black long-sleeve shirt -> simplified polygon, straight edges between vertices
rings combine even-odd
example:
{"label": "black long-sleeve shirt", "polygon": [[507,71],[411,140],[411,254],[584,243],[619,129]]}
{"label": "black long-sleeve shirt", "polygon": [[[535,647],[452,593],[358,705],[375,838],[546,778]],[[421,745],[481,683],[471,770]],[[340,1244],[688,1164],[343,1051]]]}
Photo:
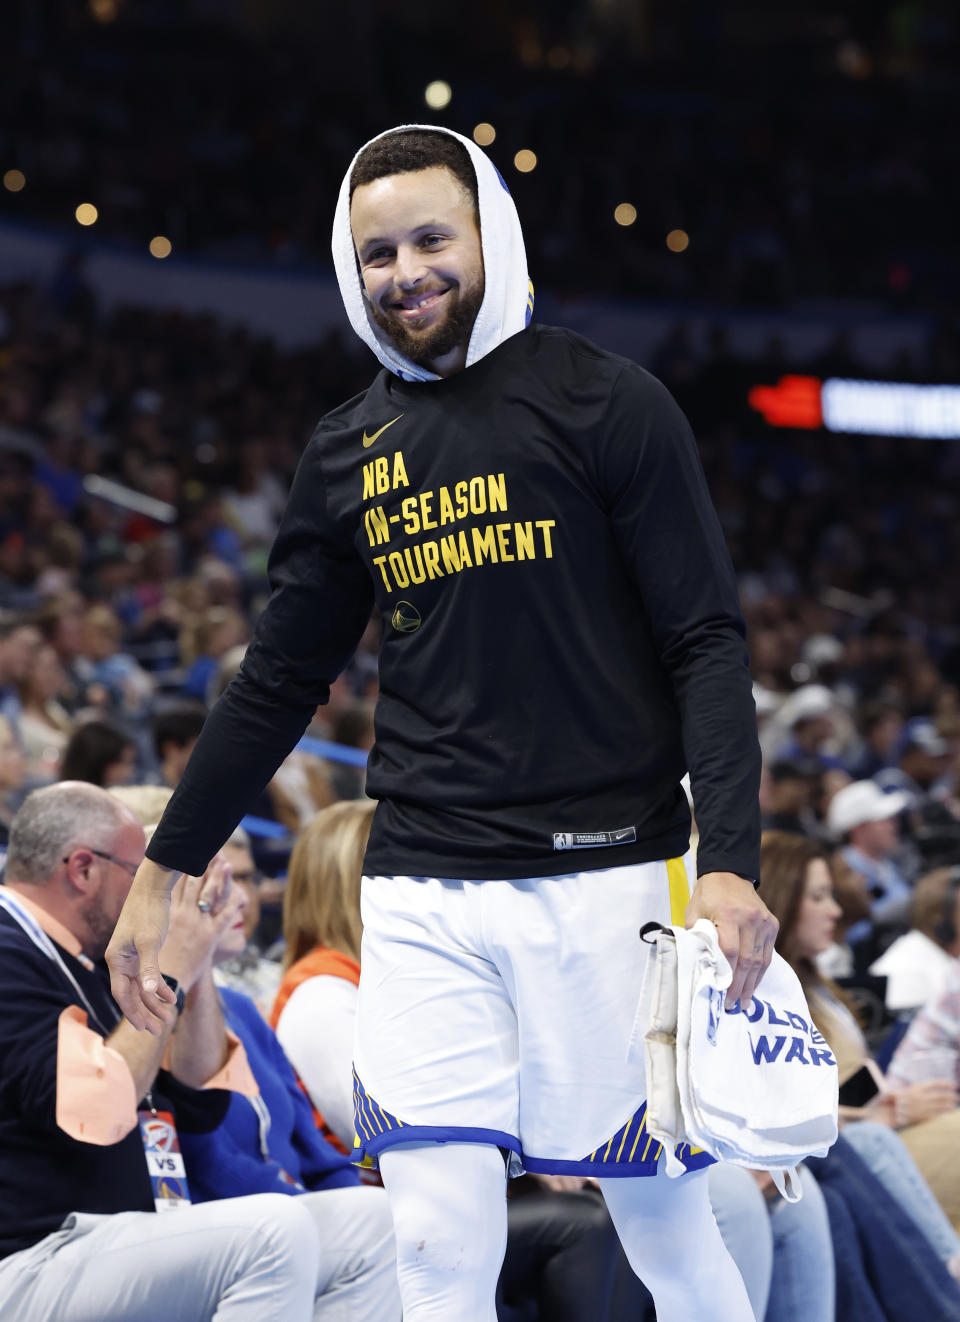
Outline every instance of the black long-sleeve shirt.
{"label": "black long-sleeve shirt", "polygon": [[368,390],[322,419],[301,460],[270,561],[272,594],[238,676],[214,709],[147,853],[160,864],[198,874],[296,741],[355,648],[374,604],[383,618],[379,697],[367,785],[377,809],[364,869],[369,873],[478,879],[553,875],[673,856],[687,849],[690,818],[680,779],[690,769],[700,831],[699,870],[757,875],[759,748],[735,578],[688,424],[664,387],[642,369],[565,330],[534,325],[468,369],[438,382],[408,383],[383,370]]}

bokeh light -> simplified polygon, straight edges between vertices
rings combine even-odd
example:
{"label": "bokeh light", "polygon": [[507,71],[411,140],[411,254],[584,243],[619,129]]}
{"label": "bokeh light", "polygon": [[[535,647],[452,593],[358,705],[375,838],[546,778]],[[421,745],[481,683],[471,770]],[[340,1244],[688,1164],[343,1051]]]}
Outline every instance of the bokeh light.
{"label": "bokeh light", "polygon": [[172,245],[169,239],[164,236],[154,236],[149,243],[149,250],[152,256],[158,259],[163,259],[169,256],[172,251]]}
{"label": "bokeh light", "polygon": [[483,147],[491,145],[494,141],[496,137],[496,131],[493,125],[487,122],[481,122],[474,127],[472,136],[477,144]]}
{"label": "bokeh light", "polygon": [[84,202],[78,205],[75,211],[75,218],[80,225],[87,226],[91,226],[98,220],[98,210],[93,204]]}
{"label": "bokeh light", "polygon": [[690,242],[689,236],[683,229],[676,229],[669,232],[666,238],[666,244],[669,250],[677,253],[685,251],[688,247]]}
{"label": "bokeh light", "polygon": [[514,155],[514,165],[517,170],[523,173],[528,173],[535,169],[537,165],[537,156],[531,149],[521,149]]}
{"label": "bokeh light", "polygon": [[22,171],[14,168],[5,172],[3,176],[3,184],[4,188],[11,192],[20,192],[25,186],[25,177]]}
{"label": "bokeh light", "polygon": [[452,90],[450,84],[443,80],[435,80],[428,84],[425,90],[424,97],[427,105],[432,109],[442,109],[449,105],[452,98]]}
{"label": "bokeh light", "polygon": [[614,214],[615,221],[618,225],[626,227],[634,224],[637,218],[637,210],[633,204],[624,202],[619,204],[615,209]]}

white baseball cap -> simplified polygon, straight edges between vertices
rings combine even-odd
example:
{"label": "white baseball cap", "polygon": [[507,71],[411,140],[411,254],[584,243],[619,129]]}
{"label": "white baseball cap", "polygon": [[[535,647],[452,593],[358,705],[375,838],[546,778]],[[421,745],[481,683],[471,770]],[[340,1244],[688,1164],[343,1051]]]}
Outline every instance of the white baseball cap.
{"label": "white baseball cap", "polygon": [[870,822],[885,820],[901,812],[910,802],[910,795],[902,791],[884,792],[871,780],[861,780],[850,784],[839,790],[830,802],[827,814],[827,825],[831,835],[838,839],[857,826]]}
{"label": "white baseball cap", "polygon": [[818,684],[808,684],[802,686],[789,695],[780,706],[777,719],[784,726],[792,728],[799,722],[827,715],[835,708],[836,702],[833,694],[826,686]]}

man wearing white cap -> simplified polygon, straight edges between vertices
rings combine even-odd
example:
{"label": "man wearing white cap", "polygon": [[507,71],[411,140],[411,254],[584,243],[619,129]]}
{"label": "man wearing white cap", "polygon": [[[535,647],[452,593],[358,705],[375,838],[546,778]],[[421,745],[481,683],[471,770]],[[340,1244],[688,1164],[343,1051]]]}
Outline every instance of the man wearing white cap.
{"label": "man wearing white cap", "polygon": [[[646,1132],[644,1071],[627,1054],[639,993],[641,923],[712,919],[735,973],[727,1000],[748,999],[770,961],[777,924],[757,895],[759,746],[735,579],[687,423],[665,390],[642,370],[565,330],[531,325],[533,298],[517,211],[499,173],[475,144],[447,130],[407,125],[372,140],[356,156],[344,181],[334,223],[333,256],[350,323],[385,367],[368,390],[323,419],[303,458],[271,559],[272,594],[240,673],[212,714],[156,834],[111,948],[115,991],[133,1023],[154,1030],[169,1013],[153,965],[170,873],[211,855],[299,736],[353,650],[374,606],[383,622],[376,732],[366,787],[379,802],[365,859],[362,904],[364,928],[354,1059],[357,1153],[379,1164],[393,1208],[405,1322],[491,1322],[506,1230],[505,1169],[597,1177],[631,1263],[653,1293],[661,1322],[750,1322],[750,1303],[708,1206],[703,1153],[682,1145],[683,1179],[657,1178],[660,1147]],[[699,877],[690,898],[686,867],[691,815],[680,781],[689,768],[700,830]]]}
{"label": "man wearing white cap", "polygon": [[[906,920],[911,888],[894,861],[899,837],[898,815],[909,805],[910,795],[899,791],[884,793],[872,780],[861,780],[845,786],[831,800],[827,815],[827,826],[833,838],[844,841],[842,855],[851,868],[865,877],[871,900],[871,917],[875,923],[888,924]],[[852,928],[846,939],[854,940]]]}

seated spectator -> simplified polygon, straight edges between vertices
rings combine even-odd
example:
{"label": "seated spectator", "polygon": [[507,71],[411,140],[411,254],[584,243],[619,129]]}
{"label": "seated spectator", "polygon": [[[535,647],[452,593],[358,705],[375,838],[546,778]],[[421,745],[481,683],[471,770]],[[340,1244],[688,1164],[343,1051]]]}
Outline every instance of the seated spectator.
{"label": "seated spectator", "polygon": [[887,978],[886,1004],[891,1013],[914,1012],[940,994],[960,955],[960,868],[940,868],[921,878],[914,889],[910,907],[911,929],[896,940],[870,968],[870,973]]}
{"label": "seated spectator", "polygon": [[[227,905],[229,913],[214,950],[212,963],[204,969],[193,994],[209,1003],[225,1053],[228,1030],[241,1040],[254,1078],[252,1087],[232,1093],[226,1115],[216,1128],[202,1134],[185,1134],[181,1143],[193,1199],[201,1201],[270,1192],[297,1198],[315,1224],[321,1260],[315,1317],[348,1317],[359,1322],[399,1322],[400,1306],[391,1218],[385,1194],[381,1188],[363,1187],[348,1158],[326,1143],[316,1129],[309,1104],[274,1034],[248,995],[215,985],[212,968],[240,955],[246,946],[245,917],[249,894],[243,884],[232,889]],[[207,875],[230,870],[222,856],[217,857]]]}
{"label": "seated spectator", "polygon": [[824,770],[841,766],[841,761],[835,750],[838,730],[845,725],[832,691],[822,684],[806,684],[796,690],[784,700],[765,731],[770,740],[769,750],[776,758],[812,760]]}
{"label": "seated spectator", "polygon": [[182,684],[183,693],[189,698],[210,703],[212,691],[215,685],[221,660],[235,648],[246,643],[249,633],[247,624],[240,610],[230,606],[215,605],[208,607],[197,615],[188,617],[180,639],[181,654],[188,665],[188,670]]}
{"label": "seated spectator", "polygon": [[70,716],[59,699],[66,680],[65,672],[52,645],[44,643],[37,648],[30,666],[17,684],[21,708],[18,718],[18,728],[27,762],[27,776],[36,782],[48,782],[56,777],[72,726]]}
{"label": "seated spectator", "polygon": [[145,829],[158,823],[172,794],[172,790],[166,786],[144,784],[111,786],[108,793],[128,808]]}
{"label": "seated spectator", "polygon": [[896,750],[896,764],[877,774],[876,781],[885,791],[894,790],[908,795],[908,810],[905,816],[906,834],[903,851],[903,864],[913,876],[953,861],[960,855],[960,811],[951,796],[952,784],[950,769],[955,750],[950,741],[943,736],[932,718],[918,717],[907,722],[902,731]]}
{"label": "seated spectator", "polygon": [[[337,714],[334,726],[333,742],[344,747],[369,753],[374,744],[374,703],[359,699],[351,702]],[[333,791],[338,799],[356,799],[364,796],[367,770],[363,767],[330,760],[329,770]]]}
{"label": "seated spectator", "polygon": [[894,747],[894,765],[878,774],[877,780],[885,790],[895,789],[904,791],[912,796],[912,807],[919,807],[933,792],[938,782],[947,772],[952,754],[950,743],[939,734],[935,722],[925,717],[916,717],[905,724]]}
{"label": "seated spectator", "polygon": [[83,704],[121,713],[132,718],[145,717],[154,689],[153,679],[122,646],[123,629],[116,612],[105,604],[99,603],[87,609],[84,624],[84,643],[82,655],[77,658],[76,669],[83,688]]}
{"label": "seated spectator", "polygon": [[951,1181],[960,1182],[960,1120],[955,1083],[943,1080],[928,1082],[894,1093],[873,1065],[863,1034],[841,991],[819,973],[814,960],[832,943],[839,910],[832,893],[832,881],[824,851],[812,840],[782,832],[765,832],[761,844],[761,882],[763,899],[780,924],[776,948],[798,974],[815,1022],[837,1059],[841,1088],[855,1077],[866,1093],[871,1090],[870,1077],[875,1078],[875,1095],[866,1103],[840,1106],[842,1133],[893,1198],[907,1210],[954,1276],[960,1279],[960,1241],[923,1177],[933,1173],[928,1165],[919,1169],[899,1135],[935,1123],[942,1139],[945,1121],[953,1134],[949,1145],[941,1142],[937,1160],[941,1168],[949,1165]]}
{"label": "seated spectator", "polygon": [[[375,805],[367,800],[338,803],[319,814],[294,845],[284,903],[285,975],[272,1013],[279,1037],[314,1105],[317,1124],[347,1152],[353,1144],[352,1048],[362,930],[360,895],[363,856]],[[511,1182],[507,1249],[500,1282],[500,1301],[538,1297],[541,1317],[556,1322],[609,1319],[638,1322],[648,1297],[615,1244],[606,1212],[589,1183],[579,1178],[528,1175]],[[710,1169],[710,1195],[722,1233],[744,1277],[757,1321],[802,1317],[805,1322],[832,1322],[832,1252],[823,1198],[808,1172],[801,1173],[806,1197],[796,1205],[780,1201],[768,1174],[724,1166]],[[609,1311],[603,1315],[599,1300],[607,1294]],[[316,1023],[324,1023],[324,1035],[317,1035]]]}
{"label": "seated spectator", "polygon": [[82,686],[77,669],[77,662],[83,651],[83,630],[86,602],[79,592],[69,588],[45,597],[35,617],[44,639],[54,648],[63,671],[63,678],[61,694],[64,705],[71,714],[75,711],[80,701]]}
{"label": "seated spectator", "polygon": [[[848,865],[864,877],[871,900],[871,920],[875,926],[906,928],[911,891],[909,883],[894,861],[899,839],[898,816],[908,805],[908,796],[900,792],[884,793],[873,781],[865,780],[852,783],[839,790],[830,801],[827,817],[827,827],[834,840],[842,842],[841,853]],[[854,945],[868,934],[866,929],[854,928],[847,933],[847,940]]]}
{"label": "seated spectator", "polygon": [[[310,1218],[294,1201],[278,1195],[239,1200],[225,1217],[221,1206],[189,1206],[175,1135],[217,1126],[230,1098],[223,1089],[237,1060],[209,1030],[209,1006],[195,996],[158,1036],[138,1032],[123,1020],[111,995],[103,954],[145,847],[143,830],[130,812],[98,786],[63,781],[30,794],[12,821],[5,886],[0,889],[0,978],[5,1008],[0,1021],[0,1184],[0,1316],[23,1322],[150,1322],[161,1312],[179,1322],[208,1322],[227,1313],[238,1322],[262,1322],[265,1300],[290,1321],[309,1318],[318,1270],[317,1246]],[[182,878],[173,892],[168,938],[161,951],[161,966],[183,992],[192,992],[229,917],[221,895],[194,878]]]}
{"label": "seated spectator", "polygon": [[858,727],[862,742],[851,765],[855,780],[871,779],[890,765],[903,729],[904,719],[900,707],[889,701],[875,700],[864,704],[858,720]]}
{"label": "seated spectator", "polygon": [[176,788],[191,753],[206,719],[206,710],[202,705],[195,703],[182,703],[158,712],[153,721],[154,746],[162,783],[172,789]]}
{"label": "seated spectator", "polygon": [[32,664],[33,656],[42,643],[42,636],[37,626],[13,614],[0,622],[0,714],[13,723],[15,732],[19,738],[16,725],[21,709],[19,686]]}
{"label": "seated spectator", "polygon": [[95,719],[84,721],[76,726],[65,747],[60,766],[59,779],[83,781],[105,788],[128,784],[134,779],[136,771],[136,750],[133,740],[114,724],[106,720]]}
{"label": "seated spectator", "polygon": [[763,781],[762,822],[764,829],[786,830],[816,837],[819,829],[813,807],[822,770],[819,764],[811,759],[779,758],[766,767]]}
{"label": "seated spectator", "polygon": [[268,1018],[282,977],[282,970],[278,959],[265,957],[258,935],[261,913],[260,881],[251,850],[250,836],[239,826],[220,850],[221,855],[231,868],[233,884],[244,892],[245,902],[243,909],[245,943],[242,950],[233,950],[218,959],[215,977],[219,986],[241,992],[254,1001],[264,1018]]}
{"label": "seated spectator", "polygon": [[15,810],[14,800],[19,799],[25,778],[25,759],[10,722],[4,717],[0,715],[0,867],[5,856],[9,833],[9,826]]}
{"label": "seated spectator", "polygon": [[857,930],[857,924],[863,924],[861,931],[872,931],[870,920],[871,901],[864,876],[848,863],[839,849],[830,856],[829,864],[833,883],[833,894],[840,911],[834,930],[834,939],[829,947],[816,956],[815,962],[818,970],[824,977],[834,979],[847,978],[866,970],[871,943],[861,940],[855,947],[848,939],[848,932]]}
{"label": "seated spectator", "polygon": [[[894,1089],[908,1089],[920,1086],[931,1080],[950,1080],[955,1088],[960,1088],[960,962],[954,959],[941,989],[916,1015],[894,1054],[886,1076]],[[905,1137],[918,1162],[928,1170],[931,1187],[956,1229],[960,1230],[960,1189],[953,1161],[942,1161],[935,1148],[956,1141],[955,1135],[935,1134],[931,1125],[908,1132]],[[953,869],[954,883],[950,891],[955,903],[957,894],[956,877],[957,869]]]}
{"label": "seated spectator", "polygon": [[[363,858],[375,806],[370,800],[340,802],[320,812],[297,840],[291,859],[283,905],[285,949],[282,982],[270,1017],[281,1044],[325,1124],[324,1131],[347,1152],[352,1151],[354,1136],[352,1053],[359,978],[361,937],[360,890]],[[317,1022],[325,1023],[322,1037],[314,1032]]]}

